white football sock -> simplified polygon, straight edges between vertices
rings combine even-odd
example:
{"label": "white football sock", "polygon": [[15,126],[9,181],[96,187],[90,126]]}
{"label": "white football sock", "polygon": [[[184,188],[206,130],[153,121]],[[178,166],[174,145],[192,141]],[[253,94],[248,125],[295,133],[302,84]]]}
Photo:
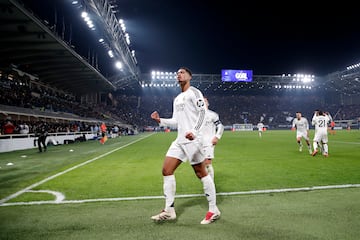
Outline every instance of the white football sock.
{"label": "white football sock", "polygon": [[175,195],[176,191],[176,184],[175,175],[170,175],[168,176],[163,176],[163,191],[165,198],[165,210],[169,212],[169,208],[174,206]]}
{"label": "white football sock", "polygon": [[323,143],[323,148],[324,152],[322,153],[328,153],[328,144],[327,143]]}
{"label": "white football sock", "polygon": [[200,179],[202,180],[204,192],[209,204],[209,210],[210,212],[214,212],[217,210],[216,201],[216,192],[215,185],[210,175],[208,175]]}
{"label": "white football sock", "polygon": [[314,151],[317,150],[318,146],[318,143],[317,142],[313,142],[313,149]]}
{"label": "white football sock", "polygon": [[212,178],[214,181],[214,170],[212,164],[208,164],[207,166],[206,164],[206,168],[208,173]]}

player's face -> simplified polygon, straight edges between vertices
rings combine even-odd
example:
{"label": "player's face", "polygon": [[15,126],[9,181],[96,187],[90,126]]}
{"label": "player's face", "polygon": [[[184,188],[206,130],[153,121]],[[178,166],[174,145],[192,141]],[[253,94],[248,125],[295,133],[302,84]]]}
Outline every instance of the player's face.
{"label": "player's face", "polygon": [[178,82],[185,82],[190,81],[191,77],[189,73],[184,69],[179,69],[177,72],[177,78]]}

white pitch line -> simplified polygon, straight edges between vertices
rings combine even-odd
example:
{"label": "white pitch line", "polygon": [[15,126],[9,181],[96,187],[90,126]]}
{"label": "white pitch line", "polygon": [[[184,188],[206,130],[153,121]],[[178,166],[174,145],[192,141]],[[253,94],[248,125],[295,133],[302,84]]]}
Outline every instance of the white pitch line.
{"label": "white pitch line", "polygon": [[55,200],[54,201],[55,203],[59,203],[63,201],[65,199],[65,195],[60,192],[48,190],[29,190],[26,192],[39,193],[47,193],[51,194],[55,196]]}
{"label": "white pitch line", "polygon": [[360,142],[351,142],[337,141],[330,141],[333,143],[349,144],[359,145],[360,143]]}
{"label": "white pitch line", "polygon": [[152,135],[153,134],[150,134],[146,136],[138,139],[134,141],[120,147],[112,150],[108,152],[89,160],[65,170],[54,175],[44,179],[25,188],[11,195],[0,200],[0,206],[6,202],[30,190],[46,182],[55,178],[71,171],[87,164],[97,160],[114,152],[133,144],[148,137]]}
{"label": "white pitch line", "polygon": [[[0,206],[9,206],[30,205],[53,204],[66,204],[77,203],[100,202],[118,201],[141,200],[146,200],[163,199],[165,196],[144,196],[140,197],[135,197],[113,198],[86,199],[82,200],[66,200],[58,202],[54,201],[42,201],[24,202],[4,203],[0,205]],[[292,192],[309,191],[329,189],[334,189],[353,188],[360,187],[360,184],[346,184],[344,185],[339,185],[319,186],[307,187],[295,188],[275,189],[263,190],[245,191],[239,192],[217,193],[217,195],[225,196],[238,195],[247,195],[258,194],[271,193]],[[199,197],[203,197],[205,194],[186,194],[184,195],[176,195],[176,198],[184,198]]]}

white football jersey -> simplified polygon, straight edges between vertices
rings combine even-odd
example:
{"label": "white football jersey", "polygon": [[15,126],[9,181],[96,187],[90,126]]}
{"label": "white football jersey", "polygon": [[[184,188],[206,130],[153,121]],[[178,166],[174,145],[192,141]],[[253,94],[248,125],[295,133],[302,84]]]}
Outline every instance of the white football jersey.
{"label": "white football jersey", "polygon": [[260,122],[260,123],[257,124],[257,127],[259,131],[262,131],[264,127],[264,124]]}
{"label": "white football jersey", "polygon": [[201,138],[201,133],[200,131],[203,126],[205,122],[205,118],[206,108],[203,95],[200,90],[192,86],[185,91],[181,93],[174,99],[173,106],[173,114],[171,119],[160,118],[160,126],[177,126],[177,137],[175,141],[179,143],[185,143],[191,141],[187,139],[186,140],[185,136],[187,132],[192,132],[195,136],[195,138]]}
{"label": "white football jersey", "polygon": [[315,127],[315,132],[327,132],[328,125],[330,121],[330,118],[326,115],[318,115],[320,116],[314,115],[312,121],[312,125],[316,126]]}
{"label": "white football jersey", "polygon": [[307,132],[305,131],[309,130],[309,125],[308,120],[304,117],[299,118],[301,119],[294,118],[292,123],[292,127],[295,128],[296,126],[297,131],[303,132]]}
{"label": "white football jersey", "polygon": [[203,128],[202,129],[202,134],[204,141],[204,145],[207,146],[211,146],[212,144],[212,140],[215,136],[219,139],[221,138],[224,130],[224,127],[220,121],[218,113],[208,109],[206,113],[205,120],[205,124]]}

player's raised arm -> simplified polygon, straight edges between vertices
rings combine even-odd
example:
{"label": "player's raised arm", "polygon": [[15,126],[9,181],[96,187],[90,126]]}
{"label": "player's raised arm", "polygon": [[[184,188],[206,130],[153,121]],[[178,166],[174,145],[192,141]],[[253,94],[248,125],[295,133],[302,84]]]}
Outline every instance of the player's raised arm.
{"label": "player's raised arm", "polygon": [[155,112],[151,113],[151,118],[153,119],[158,123],[160,123],[160,117],[158,112],[157,111],[153,111]]}

